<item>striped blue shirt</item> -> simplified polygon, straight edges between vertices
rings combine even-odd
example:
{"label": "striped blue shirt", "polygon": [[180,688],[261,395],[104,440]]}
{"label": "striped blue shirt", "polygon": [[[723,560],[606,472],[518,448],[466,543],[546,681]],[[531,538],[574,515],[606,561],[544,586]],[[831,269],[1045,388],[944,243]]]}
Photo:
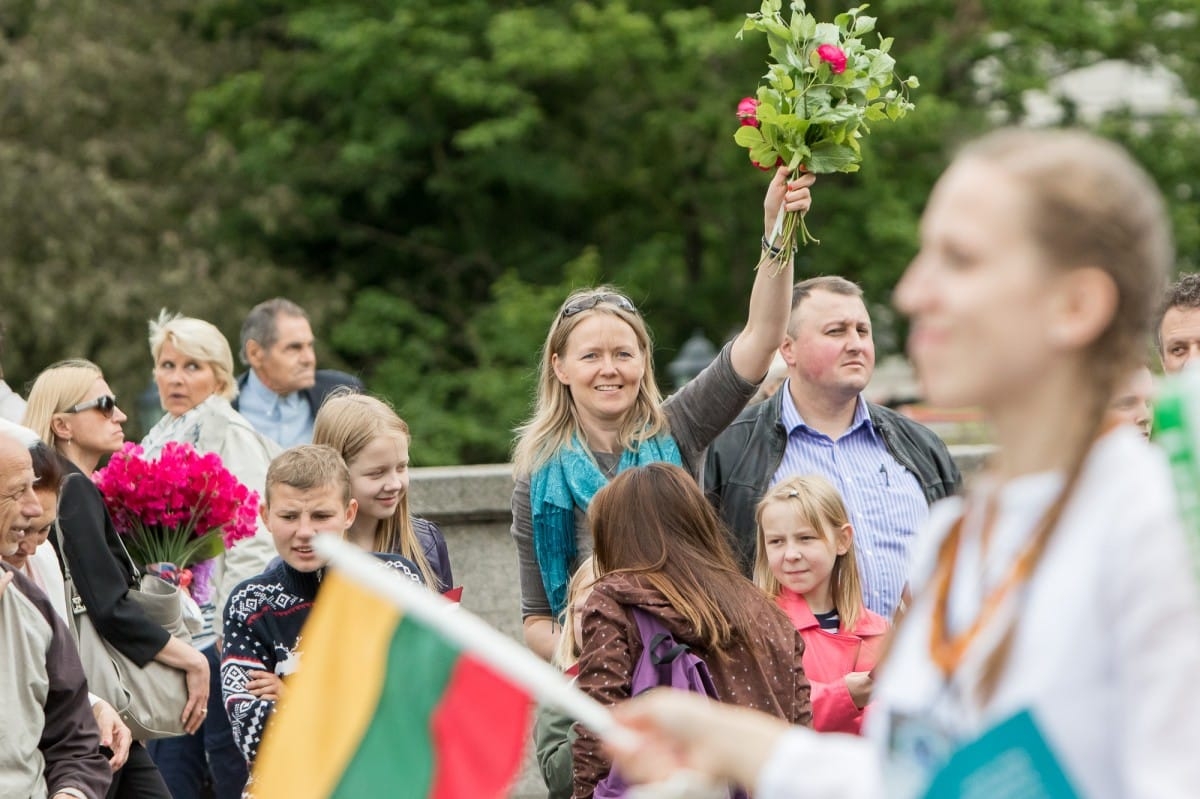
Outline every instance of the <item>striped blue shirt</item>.
{"label": "striped blue shirt", "polygon": [[788,435],[784,456],[771,481],[772,485],[792,476],[816,473],[825,477],[839,490],[850,514],[865,603],[870,610],[890,618],[898,605],[903,587],[907,581],[911,548],[916,534],[928,516],[928,506],[918,480],[893,457],[870,419],[865,399],[860,394],[852,423],[836,441],[805,424],[791,399],[787,382],[778,391],[785,393],[781,406],[781,422]]}

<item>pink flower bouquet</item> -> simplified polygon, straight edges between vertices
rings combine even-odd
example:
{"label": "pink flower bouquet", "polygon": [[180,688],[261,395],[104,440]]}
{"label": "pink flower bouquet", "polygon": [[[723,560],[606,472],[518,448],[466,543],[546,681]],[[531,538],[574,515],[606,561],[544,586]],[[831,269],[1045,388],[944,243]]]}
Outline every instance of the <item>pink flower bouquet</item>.
{"label": "pink flower bouquet", "polygon": [[[766,170],[786,165],[794,177],[801,171],[822,173],[857,171],[861,162],[860,139],[869,132],[868,122],[899,119],[914,108],[906,91],[920,85],[915,75],[899,81],[894,74],[895,60],[888,54],[893,41],[878,34],[879,44],[870,48],[863,37],[875,31],[876,19],[862,14],[866,4],[837,15],[833,23],[819,23],[806,10],[804,0],[790,0],[790,20],[781,16],[782,0],[763,0],[760,11],[749,15],[738,36],[749,30],[766,33],[770,57],[769,67],[754,97],[743,98],[737,108],[738,128],[734,136],[736,143],[748,150],[752,164]],[[803,244],[814,240],[800,215],[792,213],[781,215],[775,238],[780,254],[769,261],[791,258],[797,236]]]}
{"label": "pink flower bouquet", "polygon": [[188,444],[173,442],[166,444],[157,460],[146,460],[141,447],[130,442],[93,476],[118,532],[123,536],[131,556],[140,566],[190,590],[193,597],[201,604],[210,598],[211,560],[241,539],[254,536],[260,498],[229,472],[215,453],[199,454]]}

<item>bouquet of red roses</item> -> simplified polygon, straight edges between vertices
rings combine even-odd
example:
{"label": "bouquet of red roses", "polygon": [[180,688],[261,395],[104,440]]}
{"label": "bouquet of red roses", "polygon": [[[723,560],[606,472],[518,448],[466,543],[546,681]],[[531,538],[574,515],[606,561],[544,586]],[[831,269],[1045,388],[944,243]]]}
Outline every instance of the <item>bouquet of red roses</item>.
{"label": "bouquet of red roses", "polygon": [[215,453],[199,454],[187,443],[169,442],[156,460],[145,459],[142,448],[130,442],[93,476],[117,530],[124,537],[131,557],[142,567],[188,589],[197,602],[204,604],[212,590],[208,578],[212,559],[238,541],[255,535],[260,496],[238,481]]}

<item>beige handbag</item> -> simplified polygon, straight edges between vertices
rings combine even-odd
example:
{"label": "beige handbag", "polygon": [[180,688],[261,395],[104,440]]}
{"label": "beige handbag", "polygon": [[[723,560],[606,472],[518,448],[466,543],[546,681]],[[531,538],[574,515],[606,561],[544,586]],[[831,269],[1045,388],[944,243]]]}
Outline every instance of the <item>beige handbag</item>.
{"label": "beige handbag", "polygon": [[[136,740],[142,741],[185,734],[182,715],[188,700],[185,672],[152,660],[141,668],[97,632],[76,589],[64,554],[62,558],[68,613],[90,691],[105,700],[116,709]],[[184,621],[182,595],[178,588],[152,575],[142,575],[138,586],[129,587],[129,595],[141,608],[149,620],[160,625],[172,635],[191,645],[191,635]],[[64,553],[61,531],[55,521],[54,530],[60,553]],[[140,572],[134,564],[134,574]]]}

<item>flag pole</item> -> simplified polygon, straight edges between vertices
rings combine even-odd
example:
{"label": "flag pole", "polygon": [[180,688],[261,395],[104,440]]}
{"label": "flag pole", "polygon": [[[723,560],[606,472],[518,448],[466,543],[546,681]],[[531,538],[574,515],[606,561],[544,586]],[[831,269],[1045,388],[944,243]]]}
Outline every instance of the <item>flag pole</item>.
{"label": "flag pole", "polygon": [[471,653],[529,692],[538,702],[556,707],[614,744],[631,750],[636,747],[635,735],[615,722],[609,710],[579,690],[557,669],[462,607],[400,575],[360,548],[330,534],[316,536],[313,544],[318,554],[355,583],[377,593],[450,640],[463,650]]}

